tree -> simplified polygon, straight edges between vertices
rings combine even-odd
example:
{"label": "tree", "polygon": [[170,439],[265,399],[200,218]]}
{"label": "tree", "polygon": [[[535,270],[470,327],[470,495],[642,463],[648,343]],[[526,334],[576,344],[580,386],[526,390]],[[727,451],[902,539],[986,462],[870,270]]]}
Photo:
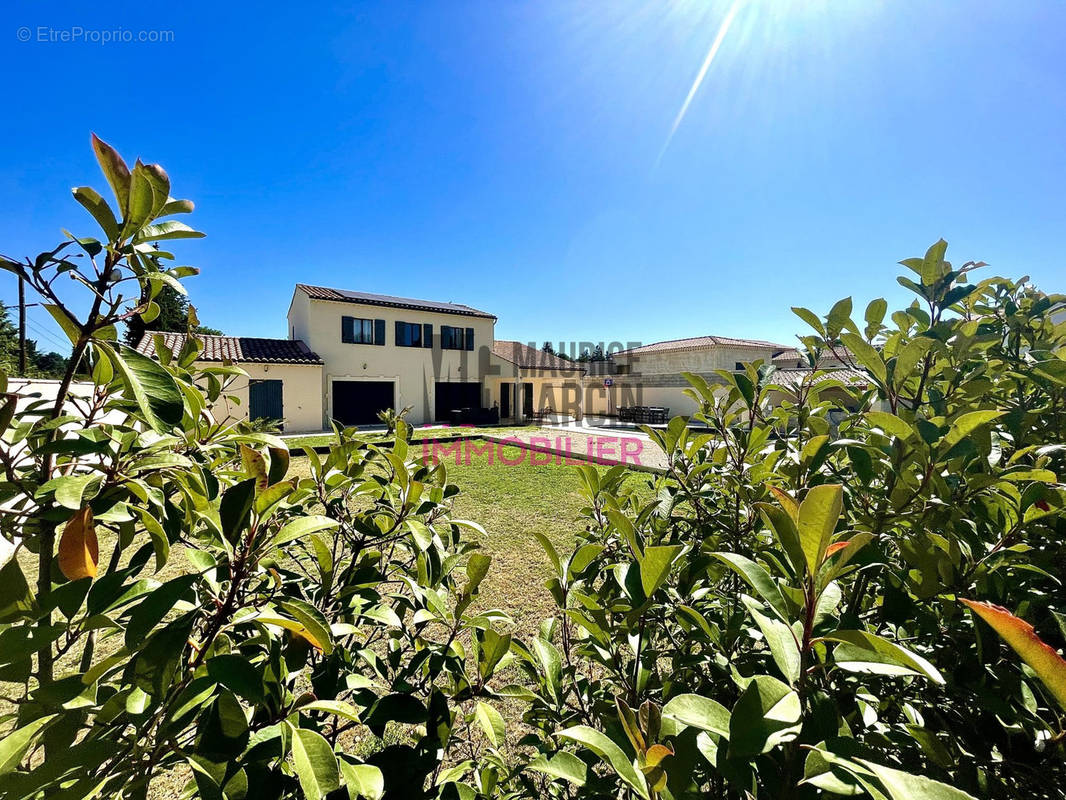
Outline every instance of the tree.
{"label": "tree", "polygon": [[67,365],[67,359],[59,354],[55,352],[40,353],[35,350],[33,354],[33,364],[34,370],[39,377],[56,378],[61,377]]}
{"label": "tree", "polygon": [[554,355],[555,353],[555,349],[550,341],[545,341],[545,342],[542,348],[543,352]]}
{"label": "tree", "polygon": [[[189,330],[189,312],[190,306],[188,298],[169,284],[164,284],[151,300],[158,309],[158,314],[149,322],[145,322],[143,316],[137,314],[126,321],[125,326],[124,340],[130,347],[136,347],[146,331],[175,331],[184,332]],[[222,331],[197,324],[192,326],[191,332],[212,335],[220,335]]]}
{"label": "tree", "polygon": [[18,331],[11,319],[7,308],[0,306],[0,368],[13,375],[17,372],[19,351],[18,338]]}
{"label": "tree", "polygon": [[[36,340],[27,339],[25,343],[26,353],[26,377],[54,379],[61,376],[66,366],[66,358],[55,352],[42,353],[38,349]],[[0,369],[11,375],[17,375],[19,366],[19,348],[17,328],[10,318],[9,309],[0,307]]]}

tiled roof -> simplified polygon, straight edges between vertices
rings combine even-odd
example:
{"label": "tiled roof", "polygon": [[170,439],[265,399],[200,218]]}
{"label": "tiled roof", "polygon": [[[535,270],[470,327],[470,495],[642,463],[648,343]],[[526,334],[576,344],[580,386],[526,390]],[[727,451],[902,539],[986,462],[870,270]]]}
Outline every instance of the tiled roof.
{"label": "tiled roof", "polygon": [[806,362],[806,355],[796,348],[788,348],[779,352],[775,352],[772,357],[772,362],[788,362],[790,363],[800,361]]}
{"label": "tiled roof", "polygon": [[493,348],[493,353],[499,357],[522,368],[544,369],[562,371],[580,371],[584,369],[582,365],[515,341],[494,341]]}
{"label": "tiled roof", "polygon": [[761,340],[747,339],[711,335],[658,342],[627,350],[620,353],[627,355],[693,349],[704,349],[721,346],[731,346],[761,348],[770,348],[783,351],[795,349],[790,346]]}
{"label": "tiled roof", "polygon": [[[836,380],[855,386],[863,386],[870,384],[870,377],[863,371],[850,368],[828,368],[819,371],[819,380]],[[798,387],[804,378],[812,374],[812,369],[778,369],[772,376],[771,381],[790,387]]]}
{"label": "tiled roof", "polygon": [[446,303],[335,289],[301,284],[297,284],[296,288],[304,292],[312,299],[417,310],[440,313],[496,319],[495,315],[462,304]]}
{"label": "tiled roof", "polygon": [[[225,360],[250,363],[323,364],[323,360],[300,340],[259,338],[209,335],[198,335],[203,348],[197,360],[219,362]],[[146,355],[154,355],[154,335],[161,335],[167,347],[177,354],[183,344],[187,334],[175,332],[150,332],[143,336],[136,349]]]}

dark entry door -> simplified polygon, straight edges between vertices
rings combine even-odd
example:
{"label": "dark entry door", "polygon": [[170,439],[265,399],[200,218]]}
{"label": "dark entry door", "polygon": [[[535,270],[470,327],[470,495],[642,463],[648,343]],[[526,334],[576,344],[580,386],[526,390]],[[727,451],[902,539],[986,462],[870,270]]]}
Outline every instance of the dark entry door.
{"label": "dark entry door", "polygon": [[395,406],[394,385],[391,381],[338,381],[334,380],[332,386],[332,411],[334,419],[343,425],[356,425],[379,424],[378,412]]}
{"label": "dark entry door", "polygon": [[514,389],[514,384],[508,383],[502,383],[500,387],[500,415],[501,419],[511,418],[511,402]]}
{"label": "dark entry door", "polygon": [[437,421],[448,421],[451,410],[466,408],[481,409],[481,385],[477,382],[436,382],[435,387],[435,415]]}
{"label": "dark entry door", "polygon": [[263,418],[280,420],[284,419],[283,404],[283,381],[277,380],[251,379],[249,383],[249,420],[254,420]]}
{"label": "dark entry door", "polygon": [[532,415],[534,410],[534,388],[532,383],[523,383],[523,414],[527,416]]}

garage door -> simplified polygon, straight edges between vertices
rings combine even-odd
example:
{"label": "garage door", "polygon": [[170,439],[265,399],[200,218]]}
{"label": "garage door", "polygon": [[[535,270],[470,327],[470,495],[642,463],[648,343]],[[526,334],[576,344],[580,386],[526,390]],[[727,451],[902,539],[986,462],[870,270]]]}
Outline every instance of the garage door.
{"label": "garage door", "polygon": [[435,413],[437,421],[448,421],[451,410],[466,408],[481,409],[481,384],[477,382],[436,382],[435,387]]}
{"label": "garage door", "polygon": [[356,425],[379,424],[378,413],[383,410],[395,407],[394,382],[386,381],[332,381],[332,411],[334,419],[343,425]]}

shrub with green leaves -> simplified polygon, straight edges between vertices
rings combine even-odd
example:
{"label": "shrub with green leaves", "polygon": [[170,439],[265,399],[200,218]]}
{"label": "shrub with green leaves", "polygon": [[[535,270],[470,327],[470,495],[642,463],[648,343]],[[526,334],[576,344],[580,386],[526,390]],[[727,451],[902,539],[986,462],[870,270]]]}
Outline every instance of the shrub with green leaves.
{"label": "shrub with green leaves", "polygon": [[[474,603],[490,563],[464,535],[484,531],[450,513],[456,492],[443,466],[421,463],[402,412],[386,414],[387,434],[371,441],[341,429],[324,457],[309,449],[299,470],[276,435],[213,416],[241,371],[232,364],[202,368],[194,334],[174,353],[157,337],[154,360],[117,342],[117,323],[155,318],[159,292],[194,274],[159,243],[201,235],[170,216],[192,211],[157,165],[127,164],[95,136],[94,147],[115,203],[84,186],[73,192],[104,232],[100,239],[75,237],[33,259],[0,261],[32,287],[72,341],[72,355],[54,401],[4,394],[0,410],[0,531],[15,552],[0,568],[0,724],[0,796],[7,798],[162,797],[253,798],[807,798],[866,795],[879,800],[1060,797],[1065,784],[1066,620],[1063,471],[1066,465],[1066,300],[1000,277],[969,281],[981,264],[950,265],[942,241],[905,264],[915,275],[899,279],[918,299],[890,315],[885,300],[874,300],[857,324],[848,298],[822,316],[795,308],[814,333],[802,338],[812,370],[798,380],[759,362],[709,380],[689,375],[699,413],[646,432],[666,454],[667,470],[640,493],[624,489],[625,468],[574,470],[586,504],[575,547],[568,553],[538,536],[553,570],[545,590],[558,608],[528,642],[512,637],[506,616]],[[87,303],[70,303],[56,287],[61,276],[85,290]],[[70,393],[75,374],[91,376],[92,392]]]}
{"label": "shrub with green leaves", "polygon": [[[757,363],[709,381],[690,374],[699,428],[678,417],[664,430],[645,429],[667,454],[668,472],[654,482],[651,503],[620,491],[622,472],[579,467],[587,520],[577,548],[566,555],[542,540],[556,574],[547,584],[559,611],[521,653],[529,681],[532,756],[515,755],[515,796],[791,798],[863,795],[894,800],[968,798],[1061,797],[1065,783],[1063,702],[1066,666],[1058,652],[1066,635],[1064,486],[1066,415],[1066,327],[1063,296],[1047,296],[1027,283],[994,277],[970,282],[980,264],[950,265],[940,241],[923,257],[901,262],[915,274],[899,280],[919,298],[886,318],[887,302],[875,299],[855,323],[850,298],[838,302],[824,318],[796,308],[815,333],[803,338],[812,370],[800,380],[777,380],[773,366]],[[1025,662],[1003,647],[979,616],[994,624]],[[828,359],[866,377],[823,368]]]}
{"label": "shrub with green leaves", "polygon": [[[0,417],[0,530],[16,550],[0,569],[0,676],[8,703],[0,712],[0,796],[5,798],[162,797],[187,793],[210,798],[414,797],[439,779],[479,720],[500,716],[486,698],[486,684],[507,656],[510,638],[493,630],[504,615],[470,608],[490,563],[461,534],[476,525],[450,517],[451,498],[458,492],[443,468],[418,462],[402,415],[390,418],[390,435],[371,445],[343,430],[325,459],[308,450],[309,474],[292,474],[289,451],[275,435],[215,419],[213,409],[241,371],[232,364],[198,368],[199,341],[191,334],[177,354],[156,339],[157,361],[117,342],[116,324],[138,315],[150,323],[161,287],[180,290],[193,268],[167,265],[175,258],[158,243],[202,235],[169,216],[192,211],[191,202],[170,198],[170,179],[158,165],[127,165],[114,150],[94,136],[93,147],[115,196],[114,205],[86,186],[73,192],[103,230],[101,239],[75,237],[33,259],[0,261],[37,291],[72,342],[72,355],[56,400],[32,400],[16,412],[17,396],[6,394]],[[60,278],[72,279],[86,290],[88,313],[81,318],[56,287]],[[92,375],[90,395],[68,395],[77,369]]]}

